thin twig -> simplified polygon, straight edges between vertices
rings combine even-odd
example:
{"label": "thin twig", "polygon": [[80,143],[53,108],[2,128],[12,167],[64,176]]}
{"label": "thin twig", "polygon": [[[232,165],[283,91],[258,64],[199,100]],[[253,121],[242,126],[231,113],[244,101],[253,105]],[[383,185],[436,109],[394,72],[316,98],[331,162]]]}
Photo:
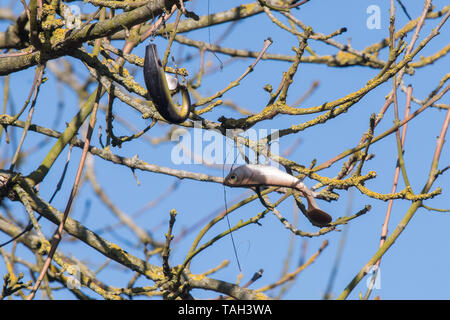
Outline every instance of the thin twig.
{"label": "thin twig", "polygon": [[88,148],[92,134],[96,121],[96,115],[98,107],[100,97],[101,93],[100,83],[97,89],[97,95],[92,112],[90,118],[88,130],[86,135],[85,144],[81,157],[75,180],[73,185],[71,193],[69,197],[63,217],[58,227],[53,236],[53,242],[49,252],[46,260],[37,280],[30,293],[27,297],[27,300],[32,300],[41,283],[49,268],[57,247],[62,238],[62,234],[64,227],[65,222],[70,212],[71,206],[77,192],[81,176],[88,151]]}
{"label": "thin twig", "polygon": [[39,91],[40,86],[42,82],[42,78],[45,70],[45,65],[41,65],[36,69],[35,87],[33,83],[34,93],[31,105],[25,125],[24,129],[22,133],[21,139],[15,153],[10,166],[9,171],[13,171],[17,161],[19,160],[20,151],[25,140],[25,138],[28,132],[29,127],[30,127],[33,114],[34,114],[36,101]]}
{"label": "thin twig", "polygon": [[[413,202],[395,229],[382,245],[372,257],[355,276],[346,287],[337,299],[346,299],[351,292],[377,262],[387,251],[391,247],[401,234],[416,212],[422,205],[422,200],[418,200]],[[450,110],[448,110],[438,138],[428,179],[421,192],[428,192],[437,177],[436,174],[440,156],[442,151],[445,140],[445,136],[450,122]]]}

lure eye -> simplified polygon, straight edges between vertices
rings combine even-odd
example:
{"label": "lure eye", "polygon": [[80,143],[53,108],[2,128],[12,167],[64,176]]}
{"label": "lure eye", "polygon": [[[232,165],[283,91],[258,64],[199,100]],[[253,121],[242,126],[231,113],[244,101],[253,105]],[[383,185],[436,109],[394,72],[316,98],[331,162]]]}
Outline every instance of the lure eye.
{"label": "lure eye", "polygon": [[230,177],[230,180],[236,180],[237,176],[234,174],[233,173]]}

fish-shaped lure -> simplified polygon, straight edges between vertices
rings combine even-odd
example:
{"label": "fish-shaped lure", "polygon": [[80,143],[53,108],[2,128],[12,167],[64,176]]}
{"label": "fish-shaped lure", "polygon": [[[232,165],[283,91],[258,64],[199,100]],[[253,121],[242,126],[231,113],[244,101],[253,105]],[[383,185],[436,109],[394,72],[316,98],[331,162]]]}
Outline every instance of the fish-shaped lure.
{"label": "fish-shaped lure", "polygon": [[190,97],[186,86],[176,83],[174,86],[180,90],[182,97],[182,105],[179,106],[174,103],[172,99],[170,90],[175,88],[169,88],[167,81],[167,78],[158,55],[156,45],[154,44],[149,44],[146,48],[143,73],[146,86],[149,94],[157,110],[164,119],[171,123],[182,123],[188,118],[191,106]]}
{"label": "fish-shaped lure", "polygon": [[326,226],[332,221],[332,217],[327,213],[319,208],[318,204],[315,200],[316,194],[312,191],[302,182],[297,178],[272,166],[253,164],[247,164],[233,169],[224,180],[223,184],[232,187],[247,187],[270,186],[275,186],[292,188],[297,190],[306,198],[308,205],[307,213],[310,220],[317,226]]}

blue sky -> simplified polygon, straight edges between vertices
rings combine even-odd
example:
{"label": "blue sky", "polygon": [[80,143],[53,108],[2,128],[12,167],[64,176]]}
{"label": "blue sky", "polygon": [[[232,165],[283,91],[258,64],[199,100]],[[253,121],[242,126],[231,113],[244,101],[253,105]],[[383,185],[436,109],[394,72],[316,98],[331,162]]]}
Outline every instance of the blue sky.
{"label": "blue sky", "polygon": [[[446,251],[450,242],[448,213],[440,213],[419,209],[403,233],[382,259],[380,285],[371,296],[379,295],[383,299],[448,299],[450,257]],[[279,151],[287,150],[299,137],[302,141],[288,158],[307,166],[314,159],[321,163],[357,144],[368,127],[370,114],[378,112],[392,86],[390,80],[368,94],[345,114],[321,125],[281,139]],[[325,35],[345,26],[348,31],[334,39],[345,44],[350,37],[352,47],[359,50],[388,36],[389,16],[389,1],[346,0],[342,1],[323,0],[309,2],[294,12],[295,16]],[[366,197],[354,189],[351,204],[348,192],[338,191],[340,198],[336,203],[318,203],[335,218],[343,216],[350,205],[353,213],[369,204],[373,207],[370,212],[347,225],[347,238],[332,293],[335,298],[377,250],[387,203]],[[291,235],[271,213],[261,221],[262,226],[252,225],[233,233],[245,284],[259,268],[264,270],[263,276],[250,288],[258,288],[279,280]],[[181,180],[176,191],[155,207],[139,216],[136,221],[160,240],[164,239],[170,210],[174,208],[178,211],[174,232],[175,236],[214,211],[224,207],[223,185],[186,180]],[[120,209],[131,214],[159,196],[178,179],[155,173],[135,171],[141,185],[137,185],[129,169],[96,158],[96,174],[105,191]],[[321,85],[300,107],[311,107],[339,98],[364,86],[379,70],[360,67],[336,68],[314,64],[301,64],[291,87],[287,103],[292,103],[305,93],[313,81],[318,80]],[[409,123],[405,146],[406,167],[414,192],[419,192],[425,184],[439,133],[445,116],[445,111],[429,109]],[[284,299],[321,299],[324,294],[343,232],[333,232],[319,238],[305,239],[308,243],[306,259],[315,253],[325,238],[330,244],[313,264],[300,274]],[[275,26],[265,14],[259,14],[236,25],[222,43],[223,46],[258,51],[267,37],[274,39],[268,53],[292,54],[291,48],[298,45],[296,38]],[[260,61],[253,72],[223,97],[256,113],[266,105],[269,96],[262,88],[269,83],[275,88],[290,65],[286,62]],[[378,176],[365,185],[372,190],[382,193],[390,193],[396,160],[396,137],[392,135],[369,148],[376,157],[365,164],[363,174],[374,169]],[[195,164],[174,165],[169,156],[174,144],[166,143],[156,146],[137,140],[112,150],[116,154],[131,157],[137,154],[139,158],[153,164],[221,176],[223,171]],[[196,257],[191,266],[191,272],[201,273],[217,266],[225,259],[230,260],[230,265],[212,276],[219,279],[235,283],[239,273],[230,238],[226,237]],[[115,223],[116,219],[98,199],[87,182],[82,188],[70,216],[93,230]],[[417,69],[413,78],[405,74],[405,83],[413,85],[415,98],[424,99],[449,70],[450,58],[446,56],[428,67]],[[51,127],[58,109],[58,84],[51,72],[47,71],[48,81],[41,87],[33,123]],[[242,74],[253,59],[237,59],[221,71],[205,78],[200,92],[205,95],[214,93]],[[106,259],[86,245],[72,242],[62,242],[59,249],[84,261],[95,271]],[[27,69],[11,76],[11,94],[16,110],[21,106],[33,80],[34,69]],[[74,149],[64,186],[55,199],[54,206],[63,211],[74,179],[80,150]],[[113,262],[97,276],[110,285],[125,287],[132,275]],[[67,154],[66,148],[40,187],[40,194],[48,200],[60,176]],[[143,257],[143,249],[123,243],[122,238],[134,244],[138,239],[123,227],[116,230],[116,234],[101,234],[107,239],[117,243],[136,256]],[[71,90],[64,86],[62,118],[56,129],[61,131],[77,110],[78,100]],[[449,209],[448,174],[440,177],[432,187],[443,187],[442,194],[424,203],[432,207]],[[313,116],[279,117],[259,124],[254,128],[279,129],[306,121]],[[148,124],[137,112],[117,100],[114,106],[115,112],[141,129]],[[265,209],[257,200],[232,213],[229,218],[232,224],[248,219]],[[175,265],[182,262],[199,228],[172,247],[171,264]],[[448,45],[449,22],[419,55],[428,56]],[[51,148],[53,141],[29,156],[19,170],[25,174],[32,172]],[[185,36],[208,42],[209,32],[213,43],[229,25],[220,25],[210,29],[195,31]],[[371,30],[366,27],[367,7],[374,4],[381,8],[381,28]],[[389,227],[392,232],[408,208],[410,201],[397,200],[394,204]],[[242,3],[234,0],[218,1],[210,0],[210,12],[226,10]],[[221,115],[238,118],[239,114],[225,107],[219,107],[204,117],[215,122]],[[410,15],[415,19],[423,10],[423,1],[405,1]],[[289,270],[293,272],[299,259],[303,238],[297,237]],[[392,126],[394,117],[391,108],[374,133],[379,134]],[[311,48],[321,55],[338,53],[335,48],[311,41]],[[186,7],[201,15],[206,14],[206,0],[188,2]],[[293,200],[287,200],[278,209],[291,222],[294,209]],[[205,239],[209,239],[229,228],[224,219],[208,232]],[[168,131],[169,125],[158,125],[147,133],[150,137],[160,137]],[[355,299],[366,291],[366,277],[353,291],[348,298]],[[247,190],[226,188],[227,204]],[[43,139],[31,132],[24,145],[25,151]],[[420,39],[427,35],[440,21],[426,20]],[[74,62],[75,73],[83,80],[88,74],[80,62]],[[450,160],[447,144],[441,156],[439,169],[447,166]],[[343,161],[319,174],[332,177],[339,171]],[[0,156],[11,155],[11,147],[6,145],[3,135],[0,144]],[[14,213],[24,221],[26,214],[22,207],[8,203]],[[192,76],[198,69],[198,59],[178,67],[186,67]],[[408,20],[401,10],[397,7],[397,26],[403,26]],[[316,231],[301,215],[299,221],[302,231]],[[56,226],[42,219],[43,227],[49,237]],[[35,261],[27,249],[20,247],[16,253]],[[156,41],[161,56],[167,42],[157,37]],[[214,297],[212,293],[195,290],[194,294],[201,298]],[[400,116],[404,113],[405,96],[399,93]],[[116,135],[129,134],[128,130],[116,123]],[[55,292],[55,298],[72,298],[71,293]],[[175,58],[179,57],[180,46],[175,44],[172,53]],[[105,130],[104,114],[100,113],[97,121]],[[149,281],[140,277],[137,286],[149,285]],[[206,60],[218,65],[216,58],[209,53]],[[144,45],[132,52],[142,56]],[[433,1],[440,10],[446,1]],[[136,80],[143,84],[143,79],[138,69]],[[0,274],[6,273],[4,264],[0,262]],[[8,237],[0,233],[0,242],[6,241]],[[89,215],[85,214],[86,203],[90,203]],[[386,60],[387,53],[385,49],[379,57]],[[151,258],[150,263],[161,264],[157,258]],[[405,187],[400,177],[398,191]],[[309,187],[316,183],[311,180],[304,180]],[[446,95],[441,103],[450,103]],[[6,24],[1,22],[0,29],[5,30]],[[223,62],[229,58],[219,54]],[[95,293],[84,291],[97,299]],[[270,293],[276,296],[279,288]],[[72,2],[84,7],[82,2]],[[17,140],[21,132],[16,131]]]}

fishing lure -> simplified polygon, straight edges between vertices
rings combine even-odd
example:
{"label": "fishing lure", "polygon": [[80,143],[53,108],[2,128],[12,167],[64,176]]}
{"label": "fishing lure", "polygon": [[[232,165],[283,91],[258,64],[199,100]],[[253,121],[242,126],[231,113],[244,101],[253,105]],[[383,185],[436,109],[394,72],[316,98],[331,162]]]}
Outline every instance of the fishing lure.
{"label": "fishing lure", "polygon": [[[166,75],[164,71],[160,60],[157,51],[155,44],[148,44],[146,48],[143,72],[145,82],[149,95],[153,102],[157,110],[164,119],[169,122],[178,124],[184,122],[189,116],[191,105],[190,97],[186,86],[179,84],[176,78]],[[182,105],[180,106],[173,102],[170,91],[175,89],[179,89],[182,97]]]}
{"label": "fishing lure", "polygon": [[232,187],[256,187],[264,185],[265,186],[275,186],[293,188],[299,191],[306,199],[308,204],[307,215],[313,224],[321,227],[327,225],[332,221],[332,217],[327,213],[319,208],[318,204],[315,200],[316,194],[312,191],[302,182],[297,178],[272,166],[253,164],[247,164],[233,169],[224,180],[222,184]]}

